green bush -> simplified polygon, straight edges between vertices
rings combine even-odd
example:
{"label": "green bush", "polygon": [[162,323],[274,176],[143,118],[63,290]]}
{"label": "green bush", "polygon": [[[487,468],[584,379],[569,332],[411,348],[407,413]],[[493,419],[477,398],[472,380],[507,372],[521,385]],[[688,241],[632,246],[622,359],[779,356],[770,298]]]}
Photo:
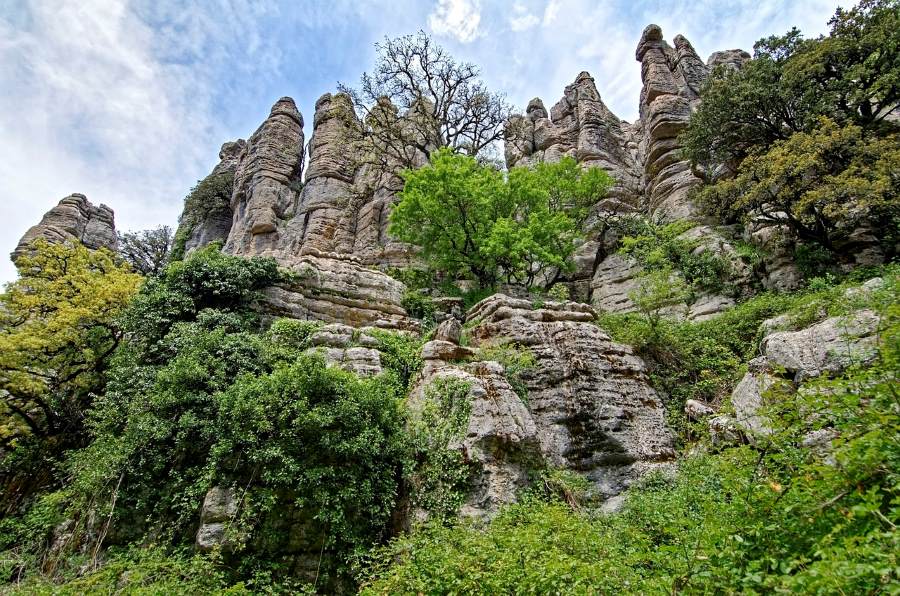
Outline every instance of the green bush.
{"label": "green bush", "polygon": [[649,272],[674,270],[696,291],[720,292],[727,288],[729,279],[732,275],[732,268],[728,260],[711,250],[696,250],[700,245],[699,240],[679,237],[699,224],[684,220],[664,225],[658,225],[645,221],[640,226],[636,226],[633,219],[626,219],[621,224],[624,230],[631,231],[640,230],[636,235],[625,234],[622,238],[620,252],[632,257]]}
{"label": "green bush", "polygon": [[[851,299],[845,297],[845,291],[859,283],[854,276],[842,284],[827,283],[818,288],[793,294],[762,293],[728,310],[708,321],[694,322],[649,317],[641,314],[602,314],[597,322],[615,340],[632,345],[648,364],[652,383],[661,392],[666,403],[669,421],[682,435],[689,430],[683,411],[685,400],[694,399],[717,405],[728,395],[743,372],[743,365],[758,354],[760,324],[765,320],[783,314],[789,315],[787,323],[793,329],[802,328],[828,316],[837,316],[865,306],[878,306],[877,302],[887,300],[885,290],[865,298]],[[879,273],[886,279],[897,279],[898,266],[890,265],[876,271],[870,270],[868,274]]]}
{"label": "green bush", "polygon": [[451,378],[442,378],[427,387],[418,401],[411,406],[409,432],[414,451],[415,466],[410,477],[412,506],[427,512],[432,519],[446,521],[453,519],[471,489],[471,483],[475,468],[474,462],[467,460],[459,449],[448,448],[451,443],[463,438],[467,429],[471,404],[469,398],[470,384]]}

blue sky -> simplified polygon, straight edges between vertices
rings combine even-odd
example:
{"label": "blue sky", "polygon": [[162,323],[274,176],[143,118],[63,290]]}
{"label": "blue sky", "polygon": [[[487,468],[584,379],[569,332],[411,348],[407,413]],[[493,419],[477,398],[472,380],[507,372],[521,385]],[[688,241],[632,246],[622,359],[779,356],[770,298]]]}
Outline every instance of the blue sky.
{"label": "blue sky", "polygon": [[75,191],[114,208],[118,230],[136,230],[176,222],[185,192],[214,166],[222,141],[248,137],[265,117],[274,101],[285,95],[293,97],[304,116],[309,139],[315,100],[339,81],[353,83],[372,65],[376,40],[424,29],[459,58],[480,64],[486,82],[520,108],[537,95],[550,107],[581,70],[592,72],[604,101],[620,118],[635,119],[641,82],[634,51],[642,29],[651,22],[660,24],[667,40],[682,32],[704,59],[714,50],[739,47],[749,50],[756,39],[797,26],[808,36],[822,34],[836,6],[849,4],[832,0],[660,1],[521,0],[506,2],[482,0],[234,1],[177,3],[164,0],[6,0],[0,4],[0,217],[0,281],[13,280],[15,272],[6,257],[24,231],[61,198]]}

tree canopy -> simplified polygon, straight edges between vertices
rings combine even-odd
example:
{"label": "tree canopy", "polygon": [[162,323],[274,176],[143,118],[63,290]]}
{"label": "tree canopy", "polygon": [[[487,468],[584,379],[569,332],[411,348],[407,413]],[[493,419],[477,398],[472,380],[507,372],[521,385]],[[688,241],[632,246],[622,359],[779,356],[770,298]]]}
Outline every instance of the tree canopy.
{"label": "tree canopy", "polygon": [[533,168],[513,168],[507,175],[474,159],[445,149],[434,153],[429,166],[403,172],[405,187],[392,211],[390,231],[402,240],[422,247],[424,257],[432,267],[452,277],[460,276],[474,279],[483,287],[491,287],[499,280],[513,281],[530,286],[538,282],[548,287],[563,273],[572,269],[571,257],[584,235],[584,227],[593,206],[608,190],[612,179],[599,168],[581,169],[572,157],[553,164],[543,163]]}
{"label": "tree canopy", "polygon": [[390,171],[421,165],[422,157],[427,160],[433,152],[445,147],[470,156],[479,156],[502,138],[504,125],[512,110],[502,94],[491,92],[480,79],[480,69],[473,64],[458,61],[421,30],[418,34],[386,39],[375,46],[378,54],[373,72],[362,74],[359,89],[342,84],[339,89],[350,96],[365,126],[366,153]]}
{"label": "tree canopy", "polygon": [[[20,257],[16,264],[20,275],[0,297],[0,384],[6,409],[27,428],[27,432],[42,437],[63,437],[68,441],[78,437],[82,429],[84,415],[93,393],[102,387],[104,373],[110,357],[122,338],[118,316],[138,290],[141,280],[126,264],[117,263],[112,253],[104,249],[92,251],[77,243],[51,244],[43,240],[36,240],[30,253]],[[19,434],[6,428],[4,440],[10,440]]]}
{"label": "tree canopy", "polygon": [[135,271],[144,275],[156,275],[161,273],[168,261],[173,241],[173,232],[169,226],[158,226],[158,227],[137,232],[118,233],[118,251],[120,256],[131,265]]}
{"label": "tree canopy", "polygon": [[696,171],[710,183],[697,190],[699,201],[713,213],[728,219],[742,218],[764,226],[786,226],[797,238],[832,250],[847,239],[854,230],[866,226],[882,236],[890,248],[900,220],[900,179],[898,107],[900,100],[900,3],[896,0],[866,0],[850,10],[838,9],[830,23],[830,35],[807,40],[795,29],[782,36],[769,37],[756,43],[754,58],[739,70],[721,68],[713,73],[701,93],[702,101],[682,138],[685,156],[692,161]]}

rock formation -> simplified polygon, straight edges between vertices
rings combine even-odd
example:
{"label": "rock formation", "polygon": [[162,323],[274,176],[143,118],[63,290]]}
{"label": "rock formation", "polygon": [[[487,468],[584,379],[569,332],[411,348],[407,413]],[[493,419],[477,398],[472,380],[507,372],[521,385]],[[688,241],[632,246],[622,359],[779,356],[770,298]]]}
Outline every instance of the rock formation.
{"label": "rock formation", "polygon": [[528,165],[543,161],[554,162],[566,156],[572,157],[584,165],[601,167],[615,179],[615,185],[603,207],[607,210],[623,210],[630,211],[639,206],[640,196],[636,129],[614,115],[602,101],[590,73],[581,72],[573,83],[565,88],[564,95],[551,109],[549,116],[541,100],[537,98],[530,100],[525,116],[514,116],[506,128],[506,160],[508,166]]}
{"label": "rock formation", "polygon": [[233,214],[233,222],[226,244],[226,250],[234,254],[250,255],[262,253],[277,247],[279,226],[282,220],[290,218],[295,212],[302,172],[304,153],[303,119],[291,98],[280,98],[272,108],[269,116],[248,140],[235,171],[231,207]]}
{"label": "rock formation", "polygon": [[[217,241],[224,243],[228,238],[233,222],[229,191],[228,197],[217,197],[217,201],[200,205],[185,205],[185,210],[180,219],[176,236],[185,236],[185,254],[196,248]],[[216,179],[224,179],[222,185],[230,189],[233,184],[234,175],[243,152],[246,147],[246,141],[239,139],[235,141],[223,143],[219,153],[219,162],[207,178],[200,182],[199,185],[215,184]]]}
{"label": "rock formation", "polygon": [[[871,310],[861,309],[842,316],[830,317],[800,329],[790,329],[793,324],[790,316],[784,315],[764,321],[759,328],[763,336],[760,346],[761,355],[750,362],[747,371],[732,392],[730,400],[734,411],[733,417],[726,415],[717,416],[710,421],[714,437],[718,435],[719,441],[734,441],[741,432],[752,441],[770,432],[770,426],[762,412],[768,392],[778,392],[789,395],[794,393],[799,385],[807,380],[821,376],[838,374],[855,364],[865,364],[873,359],[877,351],[878,314]],[[851,288],[846,294],[845,298],[854,299],[853,293],[870,292],[878,289],[883,279],[873,278],[859,288]],[[730,436],[725,438],[727,428]]]}
{"label": "rock formation", "polygon": [[59,243],[75,239],[91,249],[106,248],[115,251],[117,246],[117,238],[115,230],[113,210],[105,205],[96,206],[89,202],[83,194],[74,193],[64,198],[44,215],[39,223],[28,230],[22,237],[11,255],[11,259],[15,262],[21,255],[26,253],[30,244],[39,238],[52,243]]}
{"label": "rock formation", "polygon": [[662,402],[650,386],[643,361],[626,346],[615,343],[593,322],[595,314],[588,305],[571,302],[548,302],[538,309],[529,301],[497,294],[477,304],[467,313],[470,343],[478,348],[507,343],[529,350],[535,359],[534,367],[521,374],[528,394],[524,403],[505,380],[503,366],[493,362],[459,363],[476,355],[475,350],[454,344],[452,333],[426,344],[423,349],[424,369],[410,400],[421,400],[425,389],[442,379],[451,378],[470,383],[471,412],[466,431],[456,446],[481,466],[476,486],[462,512],[467,515],[488,515],[515,497],[516,490],[527,483],[527,469],[544,466],[563,467],[577,471],[590,479],[595,496],[603,499],[618,495],[641,474],[675,457],[672,437],[665,421]]}

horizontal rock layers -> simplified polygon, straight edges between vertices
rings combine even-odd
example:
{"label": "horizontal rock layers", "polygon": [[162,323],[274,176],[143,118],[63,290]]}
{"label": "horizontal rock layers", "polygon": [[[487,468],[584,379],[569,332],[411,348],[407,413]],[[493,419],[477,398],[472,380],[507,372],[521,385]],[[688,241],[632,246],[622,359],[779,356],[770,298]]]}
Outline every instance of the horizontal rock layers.
{"label": "horizontal rock layers", "polygon": [[21,238],[10,257],[14,262],[22,255],[26,253],[30,244],[39,238],[51,243],[59,243],[71,240],[80,242],[90,249],[107,248],[114,251],[117,245],[113,211],[105,205],[94,206],[83,194],[74,193],[64,198],[44,215],[39,223],[28,230]]}
{"label": "horizontal rock layers", "polygon": [[495,362],[459,363],[463,359],[476,357],[476,350],[455,345],[449,338],[431,341],[422,349],[425,366],[415,396],[442,378],[454,378],[470,383],[471,412],[467,429],[458,446],[482,465],[482,471],[463,513],[470,515],[490,514],[499,506],[514,499],[516,489],[526,482],[527,468],[536,466],[565,467],[585,475],[591,482],[595,495],[604,499],[618,494],[644,472],[675,457],[672,437],[665,421],[663,403],[649,384],[644,363],[626,346],[614,342],[593,322],[595,314],[588,305],[571,302],[548,302],[536,309],[531,302],[497,294],[475,305],[467,315],[470,343],[478,348],[506,343],[531,352],[536,364],[521,375],[527,391],[527,399],[520,398],[505,379],[503,366]]}

